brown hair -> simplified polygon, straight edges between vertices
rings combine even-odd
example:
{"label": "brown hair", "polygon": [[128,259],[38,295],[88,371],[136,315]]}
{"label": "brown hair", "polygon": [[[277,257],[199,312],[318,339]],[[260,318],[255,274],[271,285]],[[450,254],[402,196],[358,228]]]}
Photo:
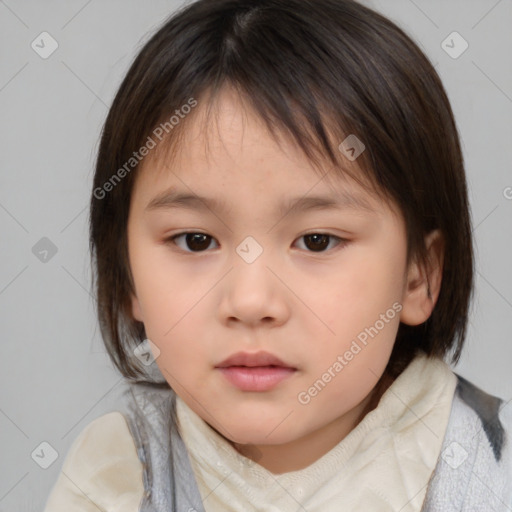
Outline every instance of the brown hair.
{"label": "brown hair", "polygon": [[[420,348],[431,356],[445,357],[451,350],[453,363],[458,360],[464,342],[473,283],[473,250],[466,181],[457,129],[447,95],[433,66],[413,41],[390,20],[352,0],[199,0],[175,13],[142,48],[125,77],[114,100],[103,129],[95,171],[90,220],[90,246],[100,328],[108,352],[117,368],[128,379],[145,380],[145,372],[133,356],[134,347],[145,338],[144,326],[132,318],[130,296],[133,286],[127,255],[127,223],[132,190],[139,165],[131,160],[157,127],[190,101],[211,102],[224,85],[233,86],[264,120],[272,134],[277,129],[295,141],[313,163],[328,158],[336,167],[340,159],[339,145],[348,134],[355,134],[367,147],[356,163],[377,192],[396,204],[406,221],[409,261],[413,256],[425,261],[424,235],[438,228],[444,236],[445,249],[441,291],[431,317],[421,326],[400,325],[386,375],[397,376]],[[166,138],[175,142],[187,123],[185,117]]]}

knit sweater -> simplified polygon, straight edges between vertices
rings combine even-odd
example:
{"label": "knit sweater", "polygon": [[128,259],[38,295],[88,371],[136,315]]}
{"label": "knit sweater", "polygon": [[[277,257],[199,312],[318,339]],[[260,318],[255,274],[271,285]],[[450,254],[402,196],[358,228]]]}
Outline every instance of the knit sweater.
{"label": "knit sweater", "polygon": [[[177,397],[173,391],[139,383],[129,385],[125,397],[125,407],[122,412],[112,412],[91,422],[77,438],[69,451],[58,479],[46,504],[45,512],[101,511],[106,512],[206,512],[187,448],[180,433],[176,409]],[[427,487],[421,511],[432,512],[512,510],[512,405],[485,393],[458,375],[457,383],[439,456]]]}
{"label": "knit sweater", "polygon": [[179,431],[185,443],[206,512],[237,512],[241,511],[290,512],[304,511],[311,512],[358,512],[362,510],[377,510],[381,512],[420,512],[429,480],[437,463],[448,422],[457,379],[447,364],[441,360],[417,356],[382,396],[376,408],[366,414],[354,428],[324,455],[302,469],[275,474],[240,454],[231,444],[200,417],[178,396],[176,403]]}

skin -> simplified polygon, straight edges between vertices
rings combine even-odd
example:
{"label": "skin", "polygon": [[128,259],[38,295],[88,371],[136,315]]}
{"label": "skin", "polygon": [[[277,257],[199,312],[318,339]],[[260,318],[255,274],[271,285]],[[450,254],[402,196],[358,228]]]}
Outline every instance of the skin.
{"label": "skin", "polygon": [[[170,161],[148,157],[138,175],[132,196],[128,225],[129,260],[136,289],[131,301],[134,318],[144,323],[147,336],[161,351],[156,361],[164,377],[185,403],[243,454],[275,474],[298,470],[310,465],[338,444],[357,424],[390,357],[400,321],[417,326],[430,316],[439,292],[442,263],[442,245],[439,233],[433,232],[426,240],[432,264],[427,270],[412,262],[406,265],[406,234],[403,216],[348,178],[321,179],[294,143],[283,141],[279,147],[256,115],[228,90],[219,97],[215,128],[206,131],[201,104],[188,124],[177,155]],[[296,369],[295,373],[268,392],[246,392],[234,387],[215,366],[237,351],[257,352],[262,350],[271,352]],[[350,347],[353,340],[397,303],[403,308],[307,405],[299,402],[298,395],[312,386]],[[340,195],[345,192],[364,198],[373,211],[349,207],[278,213],[277,208],[284,199],[309,195]],[[146,208],[151,201],[172,187],[198,195],[224,199],[228,209]],[[250,235],[263,247],[263,253],[250,265],[235,250]],[[202,252],[194,252],[184,236],[172,241],[170,237],[186,232],[200,232],[208,235]],[[319,253],[305,234],[332,234]],[[427,277],[430,284],[431,298],[427,295]]]}

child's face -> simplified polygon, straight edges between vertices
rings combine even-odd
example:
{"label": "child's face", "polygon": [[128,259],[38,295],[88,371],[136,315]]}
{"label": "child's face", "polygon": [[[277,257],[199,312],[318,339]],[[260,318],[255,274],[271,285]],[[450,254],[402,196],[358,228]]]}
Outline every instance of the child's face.
{"label": "child's face", "polygon": [[[335,445],[351,428],[387,364],[397,334],[406,287],[406,234],[403,219],[382,202],[351,181],[330,176],[332,185],[313,171],[306,157],[290,144],[286,145],[287,153],[278,147],[259,120],[226,95],[221,99],[217,129],[209,131],[209,151],[207,159],[200,115],[189,125],[180,155],[155,172],[155,162],[146,161],[133,192],[128,228],[130,262],[136,291],[133,301],[133,316],[144,323],[147,336],[161,351],[157,363],[164,377],[190,408],[231,441],[263,446],[290,443],[306,436],[322,435],[320,444]],[[231,383],[217,365],[236,352],[270,352],[295,369],[272,388],[258,391],[242,389]],[[375,211],[370,211],[346,202],[339,207],[292,210],[284,206],[296,198],[329,197],[342,201],[345,193],[362,199]],[[148,204],[172,188],[181,193],[211,198],[223,203],[224,209],[202,203],[178,204],[149,208]],[[208,234],[209,239],[180,237],[174,242],[165,240],[185,232]],[[332,238],[308,237],[304,235],[329,234]],[[338,244],[336,236],[348,241]]]}

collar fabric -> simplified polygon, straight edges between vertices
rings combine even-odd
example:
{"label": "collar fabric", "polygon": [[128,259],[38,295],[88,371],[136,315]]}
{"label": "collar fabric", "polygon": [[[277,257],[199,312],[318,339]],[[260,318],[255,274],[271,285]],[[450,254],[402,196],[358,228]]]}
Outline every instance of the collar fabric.
{"label": "collar fabric", "polygon": [[371,510],[383,512],[420,512],[429,482],[437,463],[448,422],[457,379],[448,365],[440,359],[421,354],[416,357],[383,394],[377,407],[368,413],[358,425],[339,443],[314,463],[304,469],[276,475],[242,455],[177,396],[176,407],[179,431],[187,450],[206,512],[242,512],[255,510],[266,512],[329,512]]}

